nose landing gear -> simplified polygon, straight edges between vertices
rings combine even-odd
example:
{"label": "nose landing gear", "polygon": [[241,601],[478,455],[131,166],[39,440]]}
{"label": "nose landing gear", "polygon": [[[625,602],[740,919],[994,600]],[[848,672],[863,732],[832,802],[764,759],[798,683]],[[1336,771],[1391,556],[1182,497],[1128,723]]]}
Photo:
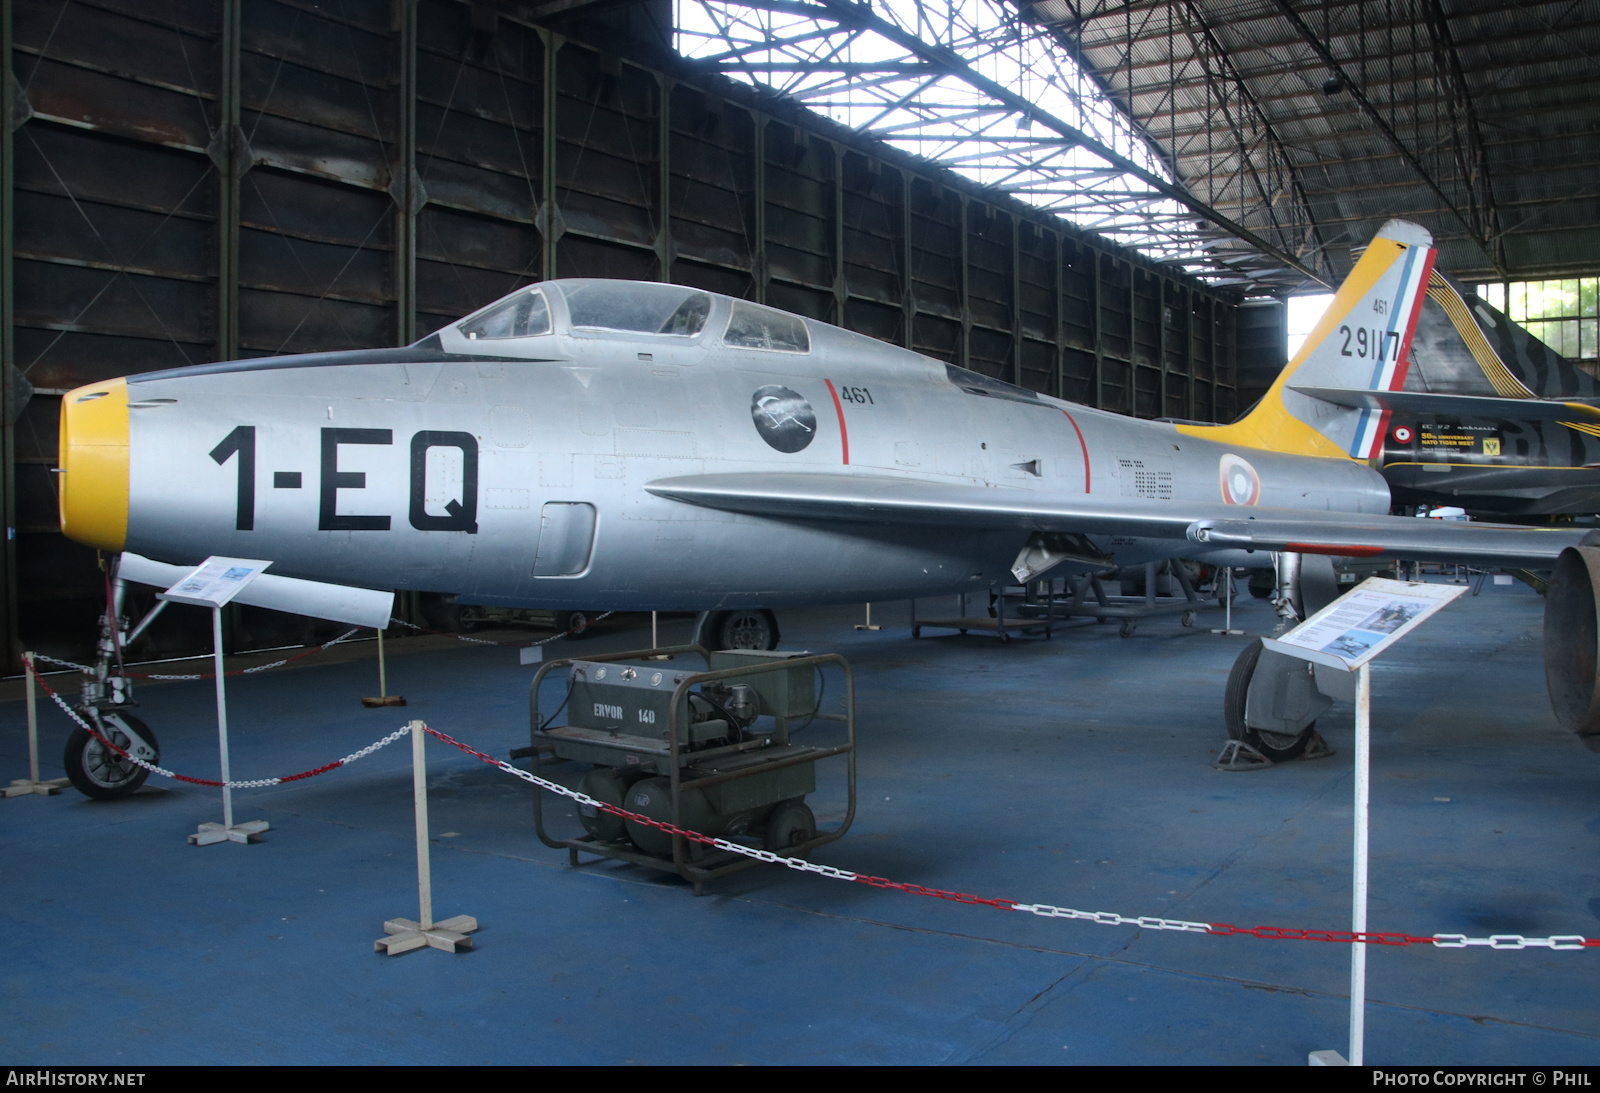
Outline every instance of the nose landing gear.
{"label": "nose landing gear", "polygon": [[[84,795],[97,800],[110,800],[128,795],[144,784],[150,772],[108,746],[84,728],[78,727],[69,736],[64,750],[63,762],[69,781]],[[142,720],[124,711],[102,712],[88,707],[83,712],[107,741],[131,755],[153,764],[159,762],[159,747],[154,733]]]}

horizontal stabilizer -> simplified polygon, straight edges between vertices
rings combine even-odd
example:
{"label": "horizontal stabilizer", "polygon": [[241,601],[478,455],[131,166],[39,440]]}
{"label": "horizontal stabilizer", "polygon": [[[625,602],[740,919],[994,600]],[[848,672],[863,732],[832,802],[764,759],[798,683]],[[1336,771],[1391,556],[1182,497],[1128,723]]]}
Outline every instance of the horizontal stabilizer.
{"label": "horizontal stabilizer", "polygon": [[1600,421],[1600,408],[1583,403],[1529,398],[1510,398],[1404,391],[1374,391],[1296,385],[1289,388],[1301,394],[1344,407],[1377,411],[1394,411],[1422,416],[1434,416],[1452,419],[1463,417],[1528,420],[1589,422]]}
{"label": "horizontal stabilizer", "polygon": [[[392,614],[394,593],[306,580],[263,573],[257,577],[234,598],[236,602],[363,627],[388,628]],[[119,579],[166,589],[191,573],[193,566],[179,566],[157,561],[129,552],[123,552],[117,571]]]}
{"label": "horizontal stabilizer", "polygon": [[1564,547],[1578,545],[1584,530],[1554,530],[1349,513],[1251,507],[1249,518],[1241,518],[1239,506],[1214,502],[1098,501],[1077,492],[994,488],[866,475],[733,473],[676,477],[650,482],[644,487],[654,495],[704,507],[765,517],[863,523],[891,523],[953,528],[1007,528],[1176,540],[1174,553],[1196,542],[1208,549],[1238,549],[1549,567]]}

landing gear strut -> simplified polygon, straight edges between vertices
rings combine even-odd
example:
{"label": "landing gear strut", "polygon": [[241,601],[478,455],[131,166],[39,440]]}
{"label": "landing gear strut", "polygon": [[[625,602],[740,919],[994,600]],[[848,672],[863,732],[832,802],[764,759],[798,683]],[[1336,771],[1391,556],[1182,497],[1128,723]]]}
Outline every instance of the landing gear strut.
{"label": "landing gear strut", "polygon": [[153,731],[130,711],[134,704],[131,682],[124,673],[122,650],[142,633],[167,604],[162,600],[131,630],[124,612],[124,583],[108,571],[106,580],[107,610],[101,617],[95,664],[85,674],[76,713],[115,748],[81,726],[70,733],[62,759],[71,784],[91,799],[112,800],[131,794],[145,783],[149,772],[116,750],[153,765],[160,763],[159,745]]}

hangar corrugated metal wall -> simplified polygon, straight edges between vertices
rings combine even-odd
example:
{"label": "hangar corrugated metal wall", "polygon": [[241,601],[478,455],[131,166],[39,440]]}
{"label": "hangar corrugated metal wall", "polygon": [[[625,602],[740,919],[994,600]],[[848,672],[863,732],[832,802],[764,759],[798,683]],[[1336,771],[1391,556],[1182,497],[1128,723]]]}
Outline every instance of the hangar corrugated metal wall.
{"label": "hangar corrugated metal wall", "polygon": [[[23,644],[57,654],[86,655],[104,590],[94,555],[58,534],[54,482],[59,394],[77,385],[122,374],[233,357],[404,344],[524,283],[558,275],[667,279],[768,302],[1075,401],[1141,415],[1228,420],[1235,414],[1236,298],[743,87],[699,76],[676,59],[634,44],[602,51],[513,18],[489,4],[420,0],[0,0],[5,131],[0,150],[0,326],[5,364],[3,654],[13,672]],[[234,648],[280,643],[298,636],[267,614],[234,623]]]}

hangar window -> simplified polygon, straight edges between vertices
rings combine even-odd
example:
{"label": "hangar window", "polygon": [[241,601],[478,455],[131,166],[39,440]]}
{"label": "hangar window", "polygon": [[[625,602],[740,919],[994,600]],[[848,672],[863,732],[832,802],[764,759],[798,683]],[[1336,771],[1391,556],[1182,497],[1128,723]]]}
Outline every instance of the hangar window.
{"label": "hangar window", "polygon": [[551,328],[549,310],[543,293],[537,289],[528,289],[509,298],[462,323],[459,329],[468,340],[495,340],[526,337],[549,333]]}
{"label": "hangar window", "polygon": [[690,337],[700,334],[710,313],[711,297],[706,293],[676,285],[596,280],[563,283],[561,287],[567,301],[572,326],[576,329],[593,329]]}
{"label": "hangar window", "polygon": [[804,353],[810,350],[809,333],[803,320],[795,316],[766,307],[736,300],[732,304],[730,318],[723,337],[724,344],[734,347]]}

